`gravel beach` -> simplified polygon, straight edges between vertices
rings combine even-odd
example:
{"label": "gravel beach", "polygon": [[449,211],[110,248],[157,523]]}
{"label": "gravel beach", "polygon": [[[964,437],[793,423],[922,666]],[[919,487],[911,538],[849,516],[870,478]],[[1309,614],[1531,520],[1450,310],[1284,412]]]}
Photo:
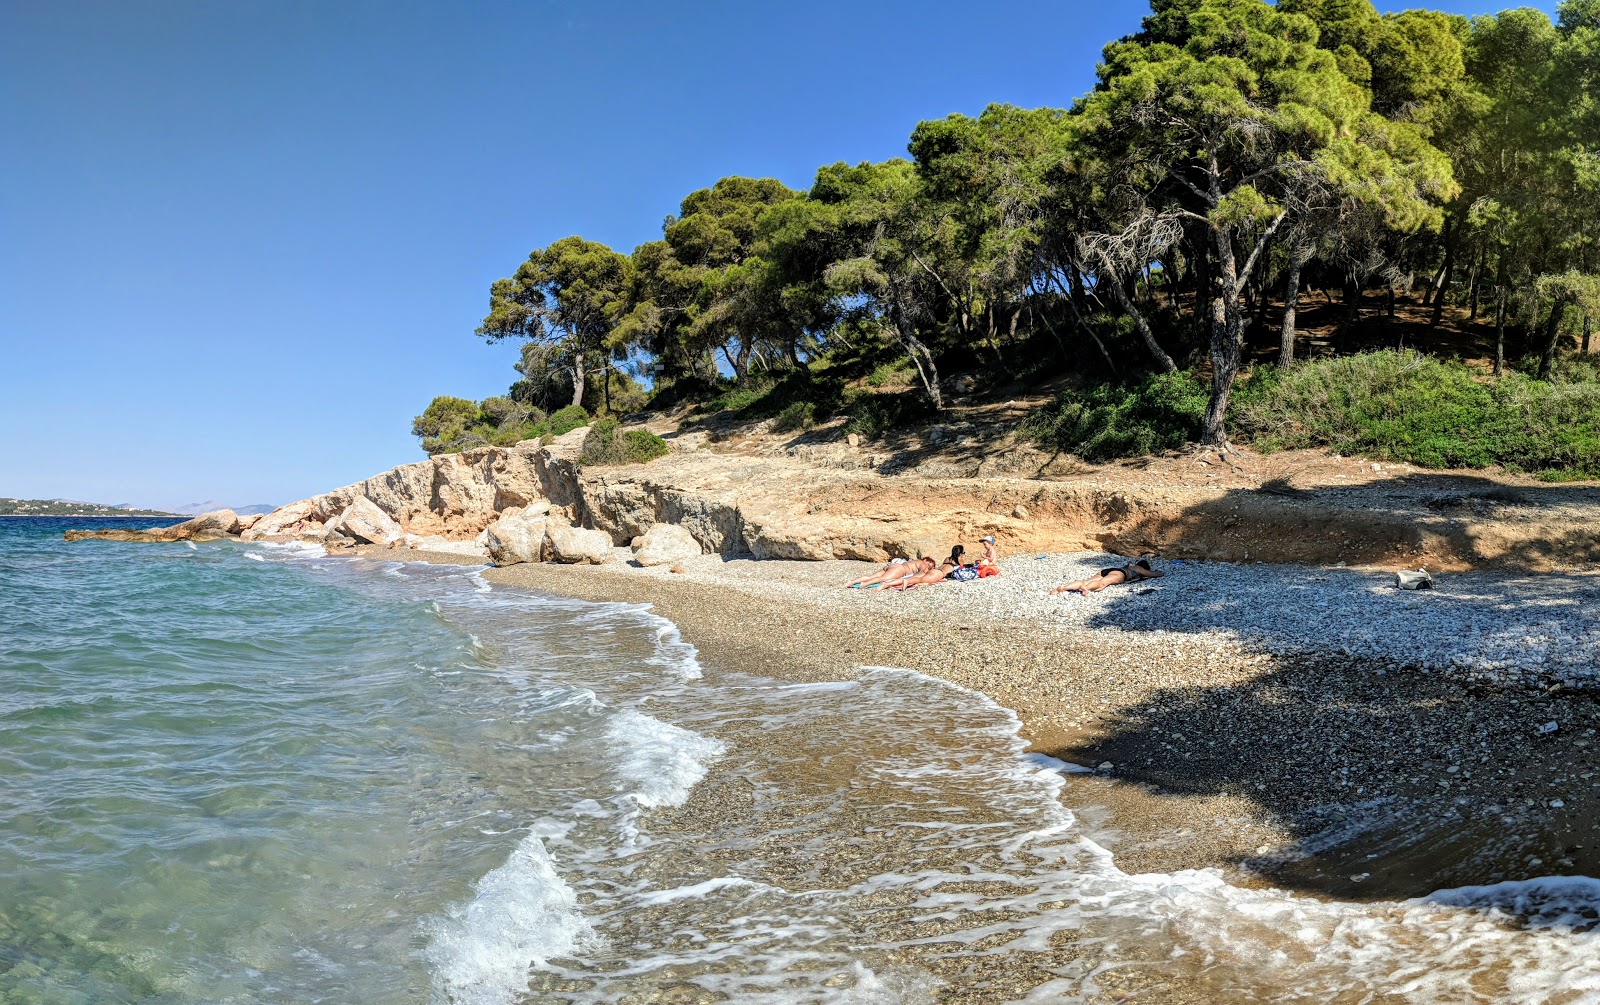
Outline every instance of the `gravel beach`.
{"label": "gravel beach", "polygon": [[1552,874],[1600,874],[1600,766],[1595,755],[1600,637],[1591,610],[1600,596],[1600,575],[1472,573],[1442,577],[1435,591],[1397,591],[1391,573],[1361,569],[1157,562],[1168,577],[1133,589],[1118,587],[1090,597],[1047,595],[1049,587],[1127,560],[1097,554],[1007,556],[999,578],[890,595],[841,587],[870,567],[854,562],[726,561],[709,555],[671,571],[633,567],[620,562],[602,566],[518,565],[484,572],[490,582],[594,600],[645,603],[678,625],[706,664],[796,680],[843,679],[872,664],[914,669],[978,690],[1019,713],[1032,748],[1097,770],[1072,779],[1066,797],[1128,872],[1221,866],[1239,883],[1265,882],[1337,897],[1369,899],[1417,896],[1443,887]]}

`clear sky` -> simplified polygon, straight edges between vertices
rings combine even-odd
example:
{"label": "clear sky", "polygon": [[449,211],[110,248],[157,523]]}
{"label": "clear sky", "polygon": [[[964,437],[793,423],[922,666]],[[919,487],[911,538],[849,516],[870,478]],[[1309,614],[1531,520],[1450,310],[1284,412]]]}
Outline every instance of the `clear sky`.
{"label": "clear sky", "polygon": [[[166,505],[216,498],[233,505],[288,502],[422,457],[409,422],[438,393],[481,399],[510,385],[516,345],[489,346],[473,335],[493,279],[510,274],[532,249],[575,232],[626,251],[653,237],[684,195],[725,175],[771,176],[805,188],[819,164],[899,156],[917,120],[980,111],[988,102],[1063,106],[1089,88],[1101,46],[1137,28],[1144,1],[719,3],[354,0],[17,0],[0,4],[0,495]],[[1502,5],[1448,1],[1431,6],[1476,14]]]}

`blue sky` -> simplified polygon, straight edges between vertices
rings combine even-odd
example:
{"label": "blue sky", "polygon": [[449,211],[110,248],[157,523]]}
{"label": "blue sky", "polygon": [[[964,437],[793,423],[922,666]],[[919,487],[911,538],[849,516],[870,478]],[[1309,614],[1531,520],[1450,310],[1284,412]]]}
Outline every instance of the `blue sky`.
{"label": "blue sky", "polygon": [[[1145,2],[708,3],[376,2],[369,0],[80,0],[0,6],[0,464],[0,495],[162,505],[217,498],[232,504],[288,502],[423,456],[408,425],[436,393],[481,398],[507,388],[518,349],[474,337],[492,279],[510,274],[532,249],[577,232],[625,251],[654,236],[683,195],[727,175],[773,176],[805,188],[819,164],[897,156],[918,119],[981,111],[988,102],[1064,106],[1088,88],[1102,44],[1137,27]],[[1475,14],[1501,5],[1449,1],[1435,6]]]}

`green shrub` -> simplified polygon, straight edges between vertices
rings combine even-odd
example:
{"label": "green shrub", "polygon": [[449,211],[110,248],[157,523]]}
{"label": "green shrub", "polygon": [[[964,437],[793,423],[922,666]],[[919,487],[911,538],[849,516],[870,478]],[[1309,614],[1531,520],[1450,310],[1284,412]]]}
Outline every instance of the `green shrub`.
{"label": "green shrub", "polygon": [[1180,447],[1198,437],[1208,398],[1207,389],[1188,372],[1152,375],[1130,383],[1105,383],[1062,393],[1053,404],[1040,409],[1023,424],[1023,432],[1045,445],[1093,462],[1151,454]]}
{"label": "green shrub", "polygon": [[1503,466],[1518,469],[1582,476],[1600,474],[1600,386],[1587,366],[1574,365],[1552,382],[1539,381],[1514,371],[1491,381],[1463,364],[1438,360],[1412,352],[1384,351],[1306,363],[1286,372],[1268,368],[1241,385],[1232,405],[1234,430],[1264,450],[1319,446],[1432,468]]}
{"label": "green shrub", "polygon": [[796,401],[784,408],[777,416],[772,425],[773,431],[783,433],[809,429],[816,424],[816,407],[814,403]]}
{"label": "green shrub", "polygon": [[873,388],[892,389],[897,390],[911,387],[917,379],[915,367],[910,358],[902,357],[876,367],[867,377],[864,382]]}
{"label": "green shrub", "polygon": [[728,390],[706,402],[702,410],[709,414],[713,414],[724,411],[737,411],[745,409],[765,398],[771,388],[740,387]]}
{"label": "green shrub", "polygon": [[590,414],[580,406],[572,405],[561,408],[550,416],[548,422],[548,434],[554,436],[560,436],[590,423]]}
{"label": "green shrub", "polygon": [[845,413],[848,417],[846,432],[855,433],[868,440],[879,438],[890,430],[925,417],[933,411],[926,395],[919,390],[890,394],[861,394],[846,406]]}
{"label": "green shrub", "polygon": [[622,429],[616,418],[607,417],[595,420],[585,437],[579,457],[580,464],[612,465],[642,463],[669,453],[670,448],[664,439],[644,428]]}

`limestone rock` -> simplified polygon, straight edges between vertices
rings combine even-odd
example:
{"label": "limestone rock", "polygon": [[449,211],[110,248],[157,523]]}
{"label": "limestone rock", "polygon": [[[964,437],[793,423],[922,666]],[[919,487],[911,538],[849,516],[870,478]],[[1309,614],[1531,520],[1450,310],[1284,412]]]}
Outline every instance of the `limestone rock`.
{"label": "limestone rock", "polygon": [[363,496],[353,500],[329,526],[330,530],[361,541],[377,545],[389,546],[405,536],[405,532],[394,519],[373,501]]}
{"label": "limestone rock", "polygon": [[206,513],[164,530],[167,540],[209,540],[221,538],[232,533],[238,522],[238,516],[230,508]]}
{"label": "limestone rock", "polygon": [[542,561],[545,553],[548,518],[548,502],[542,509],[513,507],[503,512],[498,520],[488,526],[483,533],[485,549],[491,561],[498,566]]}
{"label": "limestone rock", "polygon": [[256,514],[246,514],[238,516],[235,532],[241,534],[255,526],[266,515],[258,513]]}
{"label": "limestone rock", "polygon": [[321,506],[321,496],[284,505],[262,517],[240,535],[246,540],[254,540],[262,538],[294,534],[303,525],[313,521],[320,524],[326,515]]}
{"label": "limestone rock", "polygon": [[644,534],[634,548],[634,560],[643,566],[670,565],[699,557],[702,553],[701,545],[688,530],[678,524],[656,524]]}
{"label": "limestone rock", "polygon": [[546,529],[546,539],[550,560],[565,564],[604,564],[613,558],[613,544],[611,536],[603,531],[552,525]]}

